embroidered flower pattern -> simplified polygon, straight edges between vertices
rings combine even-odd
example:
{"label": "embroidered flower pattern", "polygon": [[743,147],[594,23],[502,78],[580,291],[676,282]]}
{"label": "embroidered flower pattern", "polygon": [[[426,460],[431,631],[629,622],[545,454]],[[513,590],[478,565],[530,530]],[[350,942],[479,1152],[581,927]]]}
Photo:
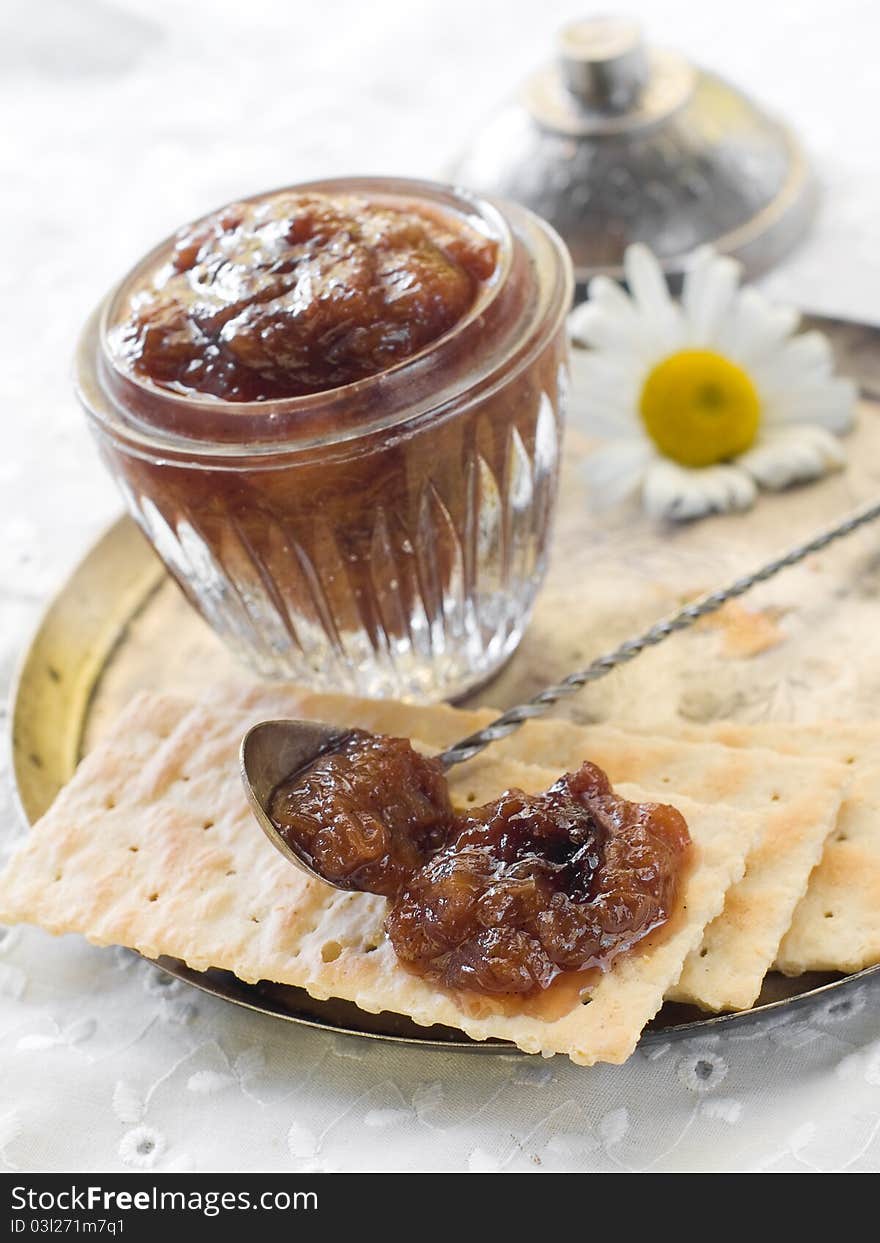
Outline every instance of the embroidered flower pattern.
{"label": "embroidered flower pattern", "polygon": [[119,1155],[122,1161],[133,1167],[151,1170],[165,1149],[165,1140],[159,1131],[147,1126],[138,1126],[124,1134],[119,1145]]}
{"label": "embroidered flower pattern", "polygon": [[710,1092],[719,1086],[727,1076],[729,1068],[725,1058],[709,1050],[702,1050],[679,1060],[676,1069],[679,1080],[691,1091],[701,1095]]}

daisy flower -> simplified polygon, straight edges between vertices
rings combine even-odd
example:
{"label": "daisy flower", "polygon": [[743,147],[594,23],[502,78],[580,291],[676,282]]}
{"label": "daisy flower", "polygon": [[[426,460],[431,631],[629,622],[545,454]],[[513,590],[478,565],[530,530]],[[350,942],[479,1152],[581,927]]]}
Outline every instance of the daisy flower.
{"label": "daisy flower", "polygon": [[655,518],[679,520],[752,507],[759,487],[774,490],[816,479],[843,466],[846,456],[837,437],[853,426],[856,390],[851,382],[835,375],[830,345],[819,332],[796,334],[797,312],[772,306],[754,288],[739,288],[740,264],[703,247],[685,278],[680,304],[671,298],[660,263],[646,247],[638,243],[626,249],[625,272],[630,294],[607,276],[592,280],[588,300],[570,315],[574,406],[584,428],[606,440],[589,458],[586,468],[594,502],[603,506],[640,493],[645,510]]}

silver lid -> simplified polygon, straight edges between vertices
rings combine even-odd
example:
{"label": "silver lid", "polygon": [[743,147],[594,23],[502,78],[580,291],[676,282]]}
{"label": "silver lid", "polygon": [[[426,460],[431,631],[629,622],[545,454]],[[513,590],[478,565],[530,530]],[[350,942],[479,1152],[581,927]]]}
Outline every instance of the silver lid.
{"label": "silver lid", "polygon": [[454,168],[454,179],[484,195],[507,197],[521,202],[550,222],[569,245],[579,284],[601,271],[619,275],[625,246],[636,240],[651,246],[672,278],[684,271],[695,248],[707,242],[743,261],[750,276],[772,265],[802,236],[811,218],[816,189],[804,156],[791,132],[720,77],[692,65],[678,53],[645,47],[638,23],[614,18],[596,18],[573,23],[559,34],[556,62],[537,71],[478,134]]}

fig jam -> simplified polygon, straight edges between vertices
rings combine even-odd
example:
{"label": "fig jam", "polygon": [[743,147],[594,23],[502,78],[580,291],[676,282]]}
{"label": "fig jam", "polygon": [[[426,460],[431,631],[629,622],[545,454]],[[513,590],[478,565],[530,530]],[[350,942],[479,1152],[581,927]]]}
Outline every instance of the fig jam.
{"label": "fig jam", "polygon": [[450,330],[470,310],[482,285],[496,271],[496,244],[459,220],[346,195],[286,193],[255,202],[234,204],[180,232],[170,259],[154,273],[150,284],[136,293],[113,335],[117,355],[137,374],[171,390],[242,402],[297,397],[339,387],[379,373],[415,354]]}
{"label": "fig jam", "polygon": [[547,988],[560,973],[608,968],[615,958],[668,921],[676,903],[691,840],[683,816],[670,805],[632,803],[615,794],[605,773],[589,761],[538,795],[510,789],[496,801],[463,814],[453,812],[440,764],[417,754],[407,740],[356,733],[343,748],[277,788],[270,811],[281,832],[293,832],[328,879],[389,897],[392,902],[385,929],[401,962],[446,988],[495,995],[530,995]]}

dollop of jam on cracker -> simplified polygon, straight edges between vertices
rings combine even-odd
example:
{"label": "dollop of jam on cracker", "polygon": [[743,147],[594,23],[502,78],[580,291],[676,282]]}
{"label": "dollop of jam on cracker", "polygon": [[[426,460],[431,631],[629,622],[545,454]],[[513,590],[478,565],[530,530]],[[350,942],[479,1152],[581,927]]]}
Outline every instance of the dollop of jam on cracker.
{"label": "dollop of jam on cracker", "polygon": [[608,968],[613,961],[667,922],[675,908],[691,842],[682,814],[669,805],[630,802],[615,793],[605,772],[589,761],[539,794],[508,789],[497,801],[456,814],[439,761],[417,754],[408,740],[354,731],[340,750],[321,757],[305,771],[281,783],[272,796],[269,813],[282,835],[291,834],[309,853],[317,871],[334,883],[387,896],[392,902],[385,929],[401,962],[442,986],[493,995],[529,995],[547,988],[560,973]]}

